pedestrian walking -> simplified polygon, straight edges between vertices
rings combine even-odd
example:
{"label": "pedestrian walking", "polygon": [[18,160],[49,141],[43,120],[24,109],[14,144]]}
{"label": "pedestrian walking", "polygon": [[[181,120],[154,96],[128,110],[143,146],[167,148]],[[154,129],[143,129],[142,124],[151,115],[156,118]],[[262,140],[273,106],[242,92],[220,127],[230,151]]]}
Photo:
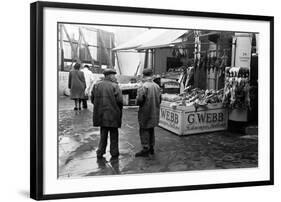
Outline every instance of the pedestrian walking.
{"label": "pedestrian walking", "polygon": [[152,74],[152,69],[143,69],[143,82],[142,86],[138,89],[137,94],[137,105],[139,105],[138,117],[139,125],[139,131],[140,139],[142,147],[144,148],[140,151],[135,154],[136,157],[144,156],[148,156],[150,154],[154,154],[155,136],[154,131],[154,127],[158,126],[159,120],[159,114],[161,99],[161,94],[160,87],[153,81]]}
{"label": "pedestrian walking", "polygon": [[74,100],[75,105],[74,110],[81,110],[81,102],[83,98],[84,100],[84,93],[86,86],[84,74],[83,72],[78,69],[80,69],[80,65],[79,63],[75,63],[74,68],[74,70],[70,71],[68,81],[68,86],[70,90],[70,97],[73,101]]}
{"label": "pedestrian walking", "polygon": [[87,102],[91,93],[91,89],[93,81],[94,81],[93,74],[90,70],[90,67],[88,65],[84,65],[84,67],[81,71],[84,73],[86,85],[85,94],[84,99],[82,99],[82,107],[85,109],[87,109]]}
{"label": "pedestrian walking", "polygon": [[105,78],[102,80],[97,82],[94,86],[92,90],[91,96],[91,100],[94,105],[93,118],[93,126],[100,126],[100,138],[97,152],[97,158],[100,159],[102,158],[106,151],[108,133],[110,133],[110,153],[113,158],[117,158],[119,155],[118,139],[119,133],[118,135],[118,130],[121,126],[122,112],[123,102],[122,98],[122,94],[117,82],[115,75],[117,70],[111,69],[105,69],[104,72]]}

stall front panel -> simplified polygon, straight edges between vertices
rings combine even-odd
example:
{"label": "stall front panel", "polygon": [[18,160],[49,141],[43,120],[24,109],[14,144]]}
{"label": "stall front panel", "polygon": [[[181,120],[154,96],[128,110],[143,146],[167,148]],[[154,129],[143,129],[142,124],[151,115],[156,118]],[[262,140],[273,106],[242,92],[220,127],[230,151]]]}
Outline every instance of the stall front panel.
{"label": "stall front panel", "polygon": [[179,109],[174,109],[168,105],[166,104],[161,104],[160,109],[160,115],[159,126],[160,126],[166,129],[179,135],[182,135],[182,126],[183,110]]}
{"label": "stall front panel", "polygon": [[227,130],[228,126],[228,109],[223,107],[222,103],[209,104],[205,106],[200,106],[196,107],[192,106],[174,106],[169,102],[162,102],[160,108],[160,117],[159,126],[177,134],[178,135],[186,135],[202,133],[218,131]]}
{"label": "stall front panel", "polygon": [[183,124],[182,133],[185,134],[195,134],[209,132],[217,131],[226,130],[228,125],[228,110],[225,108],[220,104],[212,104],[214,105],[209,105],[205,107],[199,107],[196,112],[194,109],[188,110],[183,113]]}

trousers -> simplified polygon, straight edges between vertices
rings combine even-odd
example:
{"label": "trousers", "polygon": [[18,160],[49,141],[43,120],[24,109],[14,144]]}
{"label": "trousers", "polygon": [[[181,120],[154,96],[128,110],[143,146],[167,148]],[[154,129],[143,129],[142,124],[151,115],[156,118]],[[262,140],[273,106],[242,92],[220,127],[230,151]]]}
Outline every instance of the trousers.
{"label": "trousers", "polygon": [[87,99],[82,99],[82,106],[83,108],[87,108]]}
{"label": "trousers", "polygon": [[119,155],[118,136],[119,136],[118,132],[118,128],[108,127],[100,127],[100,138],[97,152],[96,152],[98,156],[103,156],[101,155],[105,154],[106,150],[108,135],[109,132],[110,134],[110,152],[111,156],[117,156]]}
{"label": "trousers", "polygon": [[155,143],[155,138],[154,127],[152,128],[140,128],[139,130],[141,143],[143,148],[145,149],[149,149],[154,147]]}

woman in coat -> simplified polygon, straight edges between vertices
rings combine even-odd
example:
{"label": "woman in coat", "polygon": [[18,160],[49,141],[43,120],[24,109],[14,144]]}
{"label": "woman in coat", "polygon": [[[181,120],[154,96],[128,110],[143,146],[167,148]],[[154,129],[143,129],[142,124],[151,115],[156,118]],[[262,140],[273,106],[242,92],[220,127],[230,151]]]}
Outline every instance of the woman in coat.
{"label": "woman in coat", "polygon": [[86,86],[86,84],[84,74],[83,72],[79,70],[80,68],[80,64],[78,63],[77,62],[74,66],[74,70],[70,71],[69,76],[68,82],[68,86],[70,90],[70,97],[73,101],[74,100],[75,105],[74,110],[81,110],[81,102],[83,98],[84,100],[84,93]]}

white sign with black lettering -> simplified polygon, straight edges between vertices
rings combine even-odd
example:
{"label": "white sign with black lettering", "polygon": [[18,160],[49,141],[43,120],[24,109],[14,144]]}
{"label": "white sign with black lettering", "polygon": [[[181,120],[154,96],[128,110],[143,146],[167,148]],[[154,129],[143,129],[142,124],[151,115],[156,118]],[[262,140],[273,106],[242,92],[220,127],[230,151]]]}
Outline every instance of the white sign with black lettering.
{"label": "white sign with black lettering", "polygon": [[226,130],[228,126],[228,110],[224,108],[223,109],[221,104],[217,105],[211,105],[207,107],[199,107],[197,112],[194,107],[183,107],[173,108],[166,104],[161,104],[160,111],[160,115],[159,126],[160,126],[166,129],[179,135],[185,135],[217,131]]}
{"label": "white sign with black lettering", "polygon": [[177,110],[170,108],[161,106],[160,109],[160,116],[159,125],[164,128],[177,134],[179,134],[181,133],[182,121],[182,114],[183,112],[179,110]]}
{"label": "white sign with black lettering", "polygon": [[186,134],[192,134],[204,132],[209,132],[213,131],[226,130],[228,121],[227,110],[222,108],[223,109],[211,109],[194,112],[186,112],[184,113],[183,124],[183,133]]}

